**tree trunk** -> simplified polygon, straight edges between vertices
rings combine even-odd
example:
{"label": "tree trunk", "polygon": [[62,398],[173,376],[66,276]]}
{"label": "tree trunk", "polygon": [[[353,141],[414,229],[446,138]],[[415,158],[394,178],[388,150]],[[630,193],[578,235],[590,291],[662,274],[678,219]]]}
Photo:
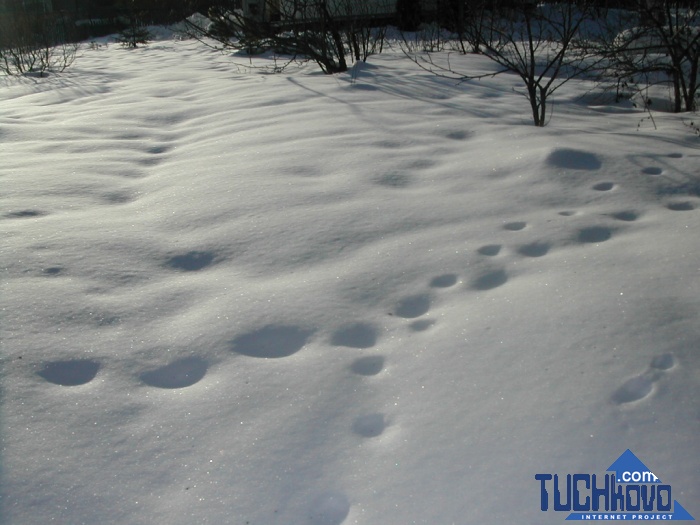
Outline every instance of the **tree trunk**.
{"label": "tree trunk", "polygon": [[698,89],[698,79],[700,56],[696,56],[691,58],[691,64],[690,73],[688,81],[688,85],[686,89],[685,100],[686,111],[695,111],[697,108],[696,96]]}
{"label": "tree trunk", "polygon": [[678,69],[674,67],[672,74],[673,89],[674,95],[674,113],[678,113],[682,112],[682,98],[681,89],[682,73]]}
{"label": "tree trunk", "polygon": [[330,33],[334,46],[334,50],[337,55],[337,66],[332,73],[338,73],[347,71],[347,65],[345,57],[345,47],[343,43],[342,37],[338,29],[336,22],[330,14],[326,1],[322,1],[321,5],[323,21],[322,30],[328,31]]}
{"label": "tree trunk", "polygon": [[535,85],[528,85],[527,87],[528,97],[531,107],[533,117],[533,121],[534,125],[540,127],[544,126],[543,119],[542,121],[541,116],[540,107],[543,101],[538,101],[537,89]]}
{"label": "tree trunk", "polygon": [[358,63],[361,59],[361,54],[360,47],[358,42],[357,33],[351,30],[347,33],[349,33],[349,38],[351,45],[353,51],[355,56],[355,59]]}

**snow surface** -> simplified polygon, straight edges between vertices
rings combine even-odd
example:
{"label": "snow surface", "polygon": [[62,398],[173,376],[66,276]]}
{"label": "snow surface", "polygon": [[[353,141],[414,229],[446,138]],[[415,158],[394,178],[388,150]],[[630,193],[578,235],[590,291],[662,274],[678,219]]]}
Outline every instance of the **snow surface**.
{"label": "snow surface", "polygon": [[[1,224],[4,269],[2,285],[2,519],[2,524],[246,524],[267,525],[541,524],[562,522],[566,514],[540,511],[538,473],[602,473],[628,447],[674,490],[673,496],[694,516],[700,515],[700,237],[700,143],[678,115],[655,114],[656,131],[645,113],[596,98],[583,80],[569,83],[557,95],[550,125],[535,129],[512,75],[459,84],[431,76],[394,51],[376,57],[346,74],[325,77],[312,64],[277,75],[248,70],[201,44],[173,39],[130,51],[113,44],[85,50],[72,69],[45,79],[0,79]],[[493,70],[484,58],[451,56],[464,70]]]}

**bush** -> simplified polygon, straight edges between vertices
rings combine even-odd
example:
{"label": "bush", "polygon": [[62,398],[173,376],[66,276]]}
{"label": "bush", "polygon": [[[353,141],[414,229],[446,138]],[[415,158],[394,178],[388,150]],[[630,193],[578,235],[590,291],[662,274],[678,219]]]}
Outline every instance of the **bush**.
{"label": "bush", "polygon": [[140,45],[148,43],[152,36],[149,30],[135,21],[122,31],[117,39],[118,42],[124,47],[134,49]]}
{"label": "bush", "polygon": [[127,48],[135,48],[142,44],[145,44],[153,37],[143,23],[143,17],[147,14],[140,10],[141,3],[136,0],[122,0],[117,4],[123,16],[128,22],[126,28],[121,31],[117,40],[123,46]]}
{"label": "bush", "polygon": [[73,42],[75,25],[72,20],[65,18],[60,14],[54,13],[31,12],[18,9],[7,12],[0,20],[0,72],[10,75],[26,75],[33,74],[44,77],[48,71],[63,71],[73,63],[79,50],[79,44]]}
{"label": "bush", "polygon": [[637,77],[651,78],[651,83],[669,85],[672,95],[673,111],[678,113],[697,110],[700,91],[700,9],[683,7],[681,3],[669,2],[657,5],[640,2],[634,10],[617,12],[617,16],[609,16],[599,39],[597,53],[605,56],[607,70],[613,73],[614,77],[633,85]]}

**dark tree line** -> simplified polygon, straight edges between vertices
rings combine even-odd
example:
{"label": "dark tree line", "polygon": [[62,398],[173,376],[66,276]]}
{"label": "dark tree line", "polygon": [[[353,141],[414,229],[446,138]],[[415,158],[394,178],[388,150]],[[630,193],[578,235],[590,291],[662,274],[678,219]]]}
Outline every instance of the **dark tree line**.
{"label": "dark tree line", "polygon": [[[509,73],[518,75],[523,83],[522,93],[529,101],[535,126],[546,125],[550,97],[566,82],[581,75],[597,79],[603,84],[622,85],[630,92],[641,91],[655,84],[669,86],[674,112],[693,111],[698,108],[700,95],[700,2],[657,0],[604,1],[600,0],[554,1],[541,3],[488,0],[444,0],[440,6],[448,22],[437,22],[452,31],[452,48],[461,52],[481,53],[500,66],[496,74]],[[404,52],[423,68],[437,75],[464,81],[477,78],[458,68],[428,46],[420,47],[404,39]]]}
{"label": "dark tree line", "polygon": [[[312,60],[327,74],[345,72],[353,61],[363,60],[382,49],[386,27],[391,24],[407,32],[426,33],[426,24],[442,38],[446,34],[451,48],[462,53],[482,53],[506,71],[520,76],[524,84],[523,93],[530,102],[534,124],[545,125],[548,97],[569,79],[595,70],[601,79],[628,86],[659,83],[669,85],[675,112],[697,110],[700,85],[700,0],[433,0],[259,0],[254,4],[239,0],[0,0],[0,69],[21,74],[34,70],[59,69],[70,63],[75,53],[67,52],[61,61],[49,58],[51,48],[85,37],[85,23],[78,28],[74,20],[96,20],[105,34],[122,30],[124,45],[135,46],[145,38],[142,26],[180,21],[196,11],[206,15],[210,21],[201,26],[190,22],[190,34],[207,42],[217,42],[220,47],[254,53],[268,50],[293,60]],[[446,46],[409,49],[412,58],[430,72],[464,80],[470,76],[434,62],[431,53]]]}
{"label": "dark tree line", "polygon": [[[208,10],[207,14],[212,23],[206,26],[193,22],[189,22],[189,33],[196,38],[216,41],[221,48],[235,49],[251,53],[269,50],[292,57],[288,60],[310,60],[316,62],[324,72],[330,74],[348,71],[349,60],[366,60],[368,56],[380,50],[387,25],[393,21],[385,16],[392,10],[394,0],[260,0],[257,13],[248,13],[236,7],[237,1],[221,2]],[[386,7],[381,9],[383,1]]]}

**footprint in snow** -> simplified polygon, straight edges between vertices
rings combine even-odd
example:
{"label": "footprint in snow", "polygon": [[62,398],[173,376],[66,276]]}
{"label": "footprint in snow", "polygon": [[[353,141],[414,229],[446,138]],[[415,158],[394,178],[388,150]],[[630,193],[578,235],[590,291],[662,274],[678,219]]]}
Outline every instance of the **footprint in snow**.
{"label": "footprint in snow", "polygon": [[204,359],[197,357],[187,357],[175,361],[167,365],[145,372],[140,375],[140,379],[147,385],[159,388],[168,389],[177,389],[192,386],[201,380],[207,372],[208,364]]}
{"label": "footprint in snow", "polygon": [[87,359],[77,359],[73,360],[58,361],[47,363],[38,373],[39,376],[52,383],[63,386],[77,386],[86,384],[94,379],[100,367],[99,362]]}
{"label": "footprint in snow", "polygon": [[498,270],[494,270],[484,273],[478,277],[472,282],[470,287],[474,290],[480,291],[484,291],[500,287],[508,281],[508,276],[504,269],[500,269]]}
{"label": "footprint in snow", "polygon": [[467,139],[470,136],[467,132],[459,130],[455,130],[457,131],[452,131],[445,134],[445,137],[452,140],[459,141]]}
{"label": "footprint in snow", "polygon": [[674,211],[693,211],[696,207],[694,203],[689,201],[674,201],[676,202],[671,202],[666,205],[667,209]]}
{"label": "footprint in snow", "polygon": [[676,366],[676,361],[674,356],[670,352],[653,357],[648,370],[642,374],[629,379],[624,383],[613,393],[612,398],[613,403],[620,405],[632,403],[646,398],[652,394],[654,390],[654,383],[661,379],[664,373]]}
{"label": "footprint in snow", "polygon": [[412,322],[409,326],[412,331],[416,332],[420,332],[425,331],[435,324],[435,320],[425,319],[417,320]]}
{"label": "footprint in snow", "polygon": [[154,155],[159,155],[168,152],[171,148],[170,146],[164,145],[156,145],[147,149],[147,153]]}
{"label": "footprint in snow", "polygon": [[614,218],[621,221],[630,222],[637,220],[640,216],[638,212],[630,210],[626,211],[623,211],[612,214]]}
{"label": "footprint in snow", "polygon": [[184,254],[173,256],[166,261],[167,266],[177,270],[186,271],[198,271],[211,265],[215,258],[213,253],[200,251],[191,251]]}
{"label": "footprint in snow", "polygon": [[583,228],[577,233],[577,240],[582,243],[600,243],[609,240],[612,236],[612,231],[610,228],[602,226],[595,226]]}
{"label": "footprint in snow", "polygon": [[361,349],[369,348],[375,346],[377,339],[377,330],[373,325],[365,323],[354,323],[342,327],[336,330],[331,337],[331,343],[335,346],[342,346]]}
{"label": "footprint in snow", "polygon": [[343,494],[339,492],[325,492],[317,497],[313,500],[309,514],[309,525],[340,525],[344,522],[350,511],[350,504],[348,498]]}
{"label": "footprint in snow", "polygon": [[560,148],[552,151],[548,157],[547,161],[549,165],[560,168],[575,170],[588,170],[593,171],[602,168],[602,163],[598,157],[594,154],[586,151],[566,148]]}
{"label": "footprint in snow", "polygon": [[458,277],[456,274],[445,274],[438,276],[434,277],[430,282],[430,286],[434,288],[445,288],[453,286],[457,283]]}
{"label": "footprint in snow", "polygon": [[611,182],[603,182],[595,184],[592,188],[593,190],[600,191],[609,191],[615,188],[615,184]]}
{"label": "footprint in snow", "polygon": [[395,314],[403,318],[416,318],[428,312],[431,304],[429,296],[426,294],[408,296],[398,302],[395,310]]}
{"label": "footprint in snow", "polygon": [[281,358],[291,356],[303,348],[307,343],[314,331],[291,325],[268,325],[256,330],[238,336],[231,341],[231,350],[236,353],[250,357],[263,358]]}
{"label": "footprint in snow", "polygon": [[18,210],[20,211],[6,213],[8,214],[4,215],[9,218],[26,218],[41,217],[47,215],[47,213],[39,210]]}
{"label": "footprint in snow", "polygon": [[501,250],[502,246],[497,244],[487,245],[480,247],[477,251],[479,254],[487,256],[495,256],[499,254]]}
{"label": "footprint in snow", "polygon": [[134,201],[134,196],[131,194],[123,192],[111,192],[103,195],[103,199],[106,203],[115,205],[128,203]]}
{"label": "footprint in snow", "polygon": [[522,246],[517,250],[520,254],[525,256],[534,258],[539,257],[546,255],[549,251],[551,246],[549,243],[541,242],[534,242]]}
{"label": "footprint in snow", "polygon": [[379,374],[384,368],[385,358],[380,355],[375,355],[371,356],[366,356],[355,360],[351,365],[351,370],[356,374],[366,376],[373,376]]}
{"label": "footprint in snow", "polygon": [[620,405],[634,402],[643,399],[652,393],[654,380],[652,376],[646,374],[644,375],[637,376],[628,380],[619,388],[615,391],[612,397],[613,402]]}
{"label": "footprint in snow", "polygon": [[380,413],[371,414],[362,416],[355,419],[352,425],[352,429],[355,434],[367,438],[376,437],[382,434],[386,427],[385,416]]}
{"label": "footprint in snow", "polygon": [[676,361],[674,357],[671,353],[666,353],[661,355],[660,355],[653,358],[650,364],[651,368],[663,371],[670,370],[676,365]]}
{"label": "footprint in snow", "polygon": [[663,169],[659,167],[655,167],[651,166],[650,167],[646,167],[641,170],[643,174],[655,176],[661,175],[663,173]]}
{"label": "footprint in snow", "polygon": [[516,221],[514,222],[506,223],[503,228],[509,231],[520,231],[524,229],[527,225],[527,223],[523,221]]}

